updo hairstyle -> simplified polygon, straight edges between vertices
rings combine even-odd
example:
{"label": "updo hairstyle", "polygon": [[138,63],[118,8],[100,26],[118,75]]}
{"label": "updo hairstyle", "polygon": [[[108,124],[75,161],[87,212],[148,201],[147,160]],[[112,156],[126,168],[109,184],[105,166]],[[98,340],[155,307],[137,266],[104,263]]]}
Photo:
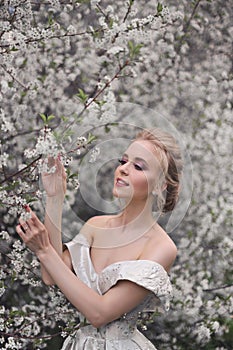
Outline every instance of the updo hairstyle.
{"label": "updo hairstyle", "polygon": [[155,148],[156,154],[158,154],[161,168],[161,176],[158,182],[158,186],[156,191],[157,203],[157,208],[161,213],[165,213],[173,210],[178,200],[179,194],[180,185],[180,181],[183,165],[180,148],[177,142],[173,136],[166,132],[158,128],[150,130],[144,130],[140,132],[136,135],[135,141],[140,140],[148,141],[152,143]]}

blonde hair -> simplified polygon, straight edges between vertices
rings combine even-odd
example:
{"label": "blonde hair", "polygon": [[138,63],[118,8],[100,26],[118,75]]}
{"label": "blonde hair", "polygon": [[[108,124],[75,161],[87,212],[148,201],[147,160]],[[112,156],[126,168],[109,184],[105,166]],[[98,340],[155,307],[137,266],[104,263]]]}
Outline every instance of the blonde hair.
{"label": "blonde hair", "polygon": [[[157,196],[157,205],[158,209],[161,213],[165,213],[173,210],[178,200],[180,187],[180,180],[182,172],[183,166],[180,147],[174,137],[170,134],[158,128],[150,130],[143,130],[137,134],[135,140],[142,140],[151,142],[155,146],[155,150],[159,156],[160,163],[162,170],[163,176],[158,183],[158,187],[156,192]],[[164,190],[164,183],[166,184],[166,188]]]}

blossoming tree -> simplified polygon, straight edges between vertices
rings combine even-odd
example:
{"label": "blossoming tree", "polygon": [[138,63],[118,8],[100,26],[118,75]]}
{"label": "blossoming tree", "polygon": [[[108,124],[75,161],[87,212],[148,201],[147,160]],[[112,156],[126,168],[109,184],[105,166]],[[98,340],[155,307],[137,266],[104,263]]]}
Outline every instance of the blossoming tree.
{"label": "blossoming tree", "polygon": [[[179,255],[171,273],[174,290],[174,296],[169,317],[153,315],[148,319],[142,319],[140,325],[160,349],[231,349],[233,329],[232,268],[233,263],[232,210],[232,44],[231,3],[218,0],[169,1],[163,2],[129,0],[116,2],[95,0],[89,1],[50,0],[46,1],[16,0],[2,0],[0,10],[0,103],[1,139],[0,148],[1,260],[0,275],[0,343],[2,349],[43,348],[57,348],[63,336],[83,324],[78,323],[75,312],[55,287],[47,287],[42,284],[37,261],[18,239],[15,233],[15,226],[18,216],[26,216],[25,204],[29,203],[43,217],[43,193],[39,176],[42,171],[54,171],[46,159],[60,155],[66,167],[68,176],[67,206],[63,224],[65,232],[69,237],[78,230],[82,220],[73,220],[67,233],[68,222],[74,217],[69,213],[78,211],[75,189],[79,188],[79,170],[85,157],[92,163],[99,155],[98,141],[109,135],[113,139],[117,137],[114,130],[129,121],[125,115],[118,115],[118,105],[139,106],[161,115],[178,130],[191,157],[193,174],[190,185],[193,190],[191,203],[184,219],[171,233],[178,246]],[[144,115],[144,123],[149,127],[155,127],[155,118]],[[129,122],[134,126],[140,126],[142,115]],[[85,217],[91,209],[86,206],[80,216]]]}

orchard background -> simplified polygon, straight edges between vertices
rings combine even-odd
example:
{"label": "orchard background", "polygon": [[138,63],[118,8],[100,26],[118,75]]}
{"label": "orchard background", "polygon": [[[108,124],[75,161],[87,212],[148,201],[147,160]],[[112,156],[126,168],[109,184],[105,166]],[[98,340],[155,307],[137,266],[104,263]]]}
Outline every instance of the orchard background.
{"label": "orchard background", "polygon": [[[38,262],[19,240],[15,231],[15,226],[20,215],[26,216],[24,205],[28,203],[43,218],[43,191],[38,174],[47,168],[46,157],[60,154],[67,170],[68,178],[68,189],[64,211],[64,240],[70,239],[78,230],[82,221],[99,212],[79,195],[82,184],[81,173],[82,159],[88,159],[90,167],[102,156],[98,143],[107,138],[113,140],[119,138],[116,129],[128,134],[125,124],[141,127],[141,118],[146,127],[157,126],[157,120],[164,120],[178,131],[191,158],[192,172],[190,176],[191,202],[184,218],[170,233],[178,246],[179,254],[171,273],[174,296],[169,314],[142,319],[139,326],[159,349],[232,349],[233,337],[233,276],[232,272],[233,260],[232,210],[233,206],[232,179],[233,130],[232,126],[233,68],[232,42],[233,34],[231,1],[215,0],[148,1],[50,0],[0,0],[0,7],[0,196],[1,223],[0,238],[1,265],[0,270],[0,349],[57,349],[70,331],[79,326],[75,311],[55,287],[47,287],[41,283]],[[131,111],[131,106],[152,111],[128,120],[124,113],[119,113],[119,105]],[[99,190],[107,199],[109,189],[102,183]],[[109,174],[109,165],[105,170]]]}

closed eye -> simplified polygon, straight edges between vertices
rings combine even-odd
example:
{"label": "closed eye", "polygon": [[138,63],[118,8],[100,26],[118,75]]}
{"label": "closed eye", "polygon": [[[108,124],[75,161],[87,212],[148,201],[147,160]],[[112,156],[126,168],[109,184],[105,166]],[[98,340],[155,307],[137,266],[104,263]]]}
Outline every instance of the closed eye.
{"label": "closed eye", "polygon": [[122,159],[118,159],[118,162],[122,165],[126,164],[128,162],[126,160]]}
{"label": "closed eye", "polygon": [[139,165],[135,163],[134,162],[134,166],[136,170],[143,171],[143,168]]}
{"label": "closed eye", "polygon": [[[143,171],[143,169],[144,171],[143,166],[138,165],[140,164],[134,163],[133,164],[135,169],[139,171]],[[129,160],[119,159],[118,160],[121,165],[122,165],[126,164],[128,161]]]}

